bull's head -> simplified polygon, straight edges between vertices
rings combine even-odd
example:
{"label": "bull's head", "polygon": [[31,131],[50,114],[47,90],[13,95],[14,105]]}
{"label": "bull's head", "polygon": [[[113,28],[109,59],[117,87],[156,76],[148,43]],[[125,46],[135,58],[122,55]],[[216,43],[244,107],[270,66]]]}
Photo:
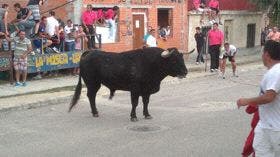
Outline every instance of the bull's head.
{"label": "bull's head", "polygon": [[177,48],[169,48],[161,53],[161,58],[162,56],[165,60],[167,64],[166,63],[167,69],[166,68],[168,75],[175,77],[184,78],[188,72],[184,62],[183,55],[181,52],[180,54]]}

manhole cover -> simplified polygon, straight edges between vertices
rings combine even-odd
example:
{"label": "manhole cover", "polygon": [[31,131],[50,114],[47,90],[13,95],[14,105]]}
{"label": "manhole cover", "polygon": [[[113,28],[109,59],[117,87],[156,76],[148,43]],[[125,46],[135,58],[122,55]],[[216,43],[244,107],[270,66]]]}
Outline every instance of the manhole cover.
{"label": "manhole cover", "polygon": [[129,125],[128,130],[139,132],[149,132],[158,131],[162,129],[160,126],[148,125],[138,125],[134,126],[130,126]]}

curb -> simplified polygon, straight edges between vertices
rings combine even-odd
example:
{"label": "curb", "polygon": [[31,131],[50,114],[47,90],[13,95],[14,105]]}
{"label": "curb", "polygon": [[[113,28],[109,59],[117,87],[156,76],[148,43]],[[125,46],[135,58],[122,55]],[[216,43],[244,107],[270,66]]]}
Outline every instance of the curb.
{"label": "curb", "polygon": [[65,96],[67,97],[59,98],[49,99],[42,101],[34,102],[25,104],[17,105],[1,108],[0,107],[0,112],[5,112],[12,111],[23,110],[32,109],[40,107],[56,105],[60,103],[62,103],[71,99],[71,96]]}

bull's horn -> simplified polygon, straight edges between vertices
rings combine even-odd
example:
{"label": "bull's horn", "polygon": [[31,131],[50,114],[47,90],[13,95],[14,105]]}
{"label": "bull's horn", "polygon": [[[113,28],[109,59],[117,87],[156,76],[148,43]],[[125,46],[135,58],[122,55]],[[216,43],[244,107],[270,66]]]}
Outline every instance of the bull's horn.
{"label": "bull's horn", "polygon": [[171,52],[167,50],[166,50],[162,52],[161,55],[163,58],[166,58],[170,56],[172,52],[171,50]]}
{"label": "bull's horn", "polygon": [[175,50],[176,49],[173,49],[169,52],[172,54]]}
{"label": "bull's horn", "polygon": [[184,52],[183,54],[190,54],[194,52],[196,50],[194,49],[188,52]]}

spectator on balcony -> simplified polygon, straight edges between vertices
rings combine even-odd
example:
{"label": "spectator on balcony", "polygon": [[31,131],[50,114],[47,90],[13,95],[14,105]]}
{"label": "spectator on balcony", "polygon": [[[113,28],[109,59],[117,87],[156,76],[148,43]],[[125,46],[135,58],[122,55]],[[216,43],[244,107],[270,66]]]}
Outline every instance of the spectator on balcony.
{"label": "spectator on balcony", "polygon": [[9,34],[7,25],[8,11],[8,4],[3,4],[1,9],[0,7],[0,52],[2,48],[2,39],[8,38],[7,37]]}
{"label": "spectator on balcony", "polygon": [[105,23],[104,14],[105,16],[105,11],[102,9],[97,9],[96,12],[97,17],[96,21],[96,25],[103,26]]}
{"label": "spectator on balcony", "polygon": [[43,49],[51,45],[52,44],[51,37],[46,32],[47,17],[45,16],[44,15],[41,19],[39,26],[38,33],[38,38],[34,39],[34,41],[33,42],[36,49],[38,53],[43,53]]}
{"label": "spectator on balcony", "polygon": [[73,21],[69,19],[68,21],[67,19],[67,24],[64,28],[65,38],[65,50],[68,51],[74,51],[75,49],[75,45],[76,31],[77,31],[72,22]]}
{"label": "spectator on balcony", "polygon": [[202,24],[204,21],[205,15],[209,10],[206,5],[206,4],[205,0],[193,0],[193,5],[196,11],[201,12],[202,14],[200,21]]}
{"label": "spectator on balcony", "polygon": [[116,30],[116,19],[119,13],[119,8],[118,6],[114,6],[112,9],[108,9],[105,14],[104,16],[105,18],[106,23],[109,25],[109,39],[113,40],[113,41],[115,40]]}
{"label": "spectator on balcony", "polygon": [[166,35],[166,28],[164,27],[160,27],[159,25],[159,31],[158,29],[159,33],[159,37],[164,40],[167,40]]}
{"label": "spectator on balcony", "polygon": [[168,25],[165,30],[166,31],[166,35],[168,38],[171,34],[171,26]]}
{"label": "spectator on balcony", "polygon": [[27,8],[23,8],[19,3],[15,3],[14,6],[15,10],[17,13],[16,19],[11,22],[14,23],[18,29],[25,32],[28,37],[31,33],[32,29],[35,25],[35,21],[34,21],[32,16],[30,15],[32,15],[32,11],[31,11]]}
{"label": "spectator on balcony", "polygon": [[45,0],[29,0],[27,4],[27,8],[32,12],[33,19],[36,23],[40,22],[40,17],[41,19],[40,13],[40,9],[39,7],[41,4],[42,6]]}
{"label": "spectator on balcony", "polygon": [[58,31],[60,43],[59,42],[59,47],[58,48],[60,52],[63,52],[64,50],[64,46],[65,36],[64,29],[64,25],[60,24],[59,26],[59,30]]}
{"label": "spectator on balcony", "polygon": [[59,23],[57,19],[55,17],[55,13],[54,11],[50,11],[49,14],[51,16],[47,17],[46,32],[51,38],[52,43],[51,47],[57,52],[59,52],[59,47],[61,40],[60,42],[59,33]]}
{"label": "spectator on balcony", "polygon": [[[220,11],[219,6],[220,8],[219,0],[210,0],[208,4],[208,6],[211,10],[210,15],[210,22],[214,23],[217,22],[221,25],[222,25],[220,13]],[[218,22],[216,19],[218,16]]]}
{"label": "spectator on balcony", "polygon": [[[15,72],[16,82],[15,87],[24,86],[26,86],[27,70],[27,56],[32,50],[31,42],[26,36],[24,31],[19,31],[19,36],[14,38],[13,40],[15,43],[14,60],[13,58]],[[22,83],[20,83],[20,77],[22,74]]]}
{"label": "spectator on balcony", "polygon": [[87,4],[87,9],[84,13],[83,11],[82,18],[82,22],[85,29],[85,33],[87,34],[88,38],[88,47],[89,49],[93,49],[97,48],[95,46],[95,27],[97,18],[97,14],[96,12],[92,10],[92,6],[89,4],[88,6]]}
{"label": "spectator on balcony", "polygon": [[206,5],[206,4],[205,0],[193,0],[193,5],[195,9],[196,10],[200,12],[205,12],[206,10],[205,11]]}
{"label": "spectator on balcony", "polygon": [[1,9],[0,7],[0,36],[5,36],[9,35],[7,22],[8,18],[8,4],[4,4],[3,4]]}

